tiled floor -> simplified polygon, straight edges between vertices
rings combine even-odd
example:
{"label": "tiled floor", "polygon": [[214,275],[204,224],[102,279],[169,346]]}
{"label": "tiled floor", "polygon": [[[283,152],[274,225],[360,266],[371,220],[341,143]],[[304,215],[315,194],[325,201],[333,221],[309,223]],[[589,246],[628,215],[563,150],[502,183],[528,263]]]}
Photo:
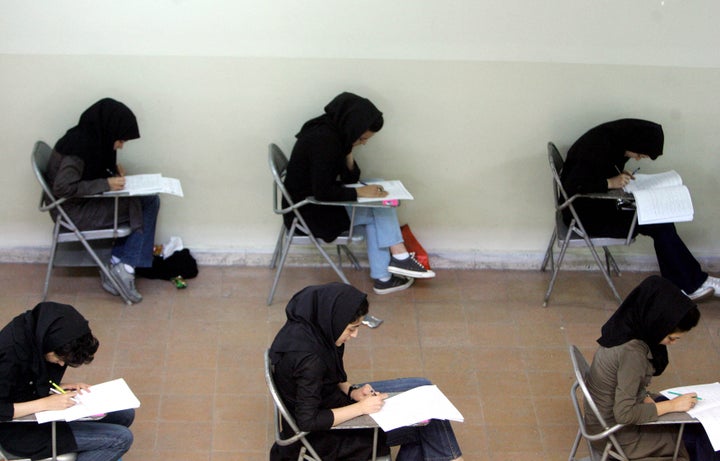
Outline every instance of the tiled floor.
{"label": "tiled floor", "polygon": [[[492,461],[565,460],[576,429],[568,395],[572,379],[567,344],[577,344],[590,359],[600,327],[617,306],[600,274],[590,272],[561,274],[548,309],[540,305],[549,275],[536,272],[439,270],[435,280],[417,282],[411,290],[381,297],[370,293],[371,312],[386,321],[378,330],[365,329],[346,351],[351,381],[418,375],[426,376],[438,384],[465,416],[465,422],[454,424],[466,460]],[[142,400],[134,426],[135,444],[123,461],[191,459],[195,461],[265,461],[272,437],[270,404],[263,378],[262,353],[284,321],[284,306],[294,292],[305,286],[335,280],[334,273],[322,268],[287,268],[272,307],[264,304],[273,275],[267,268],[201,267],[199,276],[183,291],[164,281],[138,280],[138,287],[145,297],[142,303],[129,307],[101,290],[95,271],[55,269],[49,299],[74,305],[87,316],[102,345],[93,364],[69,372],[66,377],[92,383],[123,376]],[[720,301],[713,300],[700,305],[703,316],[700,326],[671,349],[671,366],[654,382],[656,388],[717,380],[720,355]],[[0,264],[0,324],[39,302],[45,267],[41,265]],[[625,273],[617,282],[620,293],[625,295],[648,273]],[[366,272],[350,272],[356,287],[372,292]]]}

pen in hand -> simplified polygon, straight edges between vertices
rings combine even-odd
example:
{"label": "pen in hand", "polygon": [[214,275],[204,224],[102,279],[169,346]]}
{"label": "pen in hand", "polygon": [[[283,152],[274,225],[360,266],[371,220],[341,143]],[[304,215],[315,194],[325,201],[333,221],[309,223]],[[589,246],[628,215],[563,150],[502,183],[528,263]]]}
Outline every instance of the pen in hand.
{"label": "pen in hand", "polygon": [[[685,395],[680,393],[672,391],[668,391],[668,393],[673,395],[680,396]],[[702,398],[698,396],[696,396],[697,401],[698,400],[702,400]]]}

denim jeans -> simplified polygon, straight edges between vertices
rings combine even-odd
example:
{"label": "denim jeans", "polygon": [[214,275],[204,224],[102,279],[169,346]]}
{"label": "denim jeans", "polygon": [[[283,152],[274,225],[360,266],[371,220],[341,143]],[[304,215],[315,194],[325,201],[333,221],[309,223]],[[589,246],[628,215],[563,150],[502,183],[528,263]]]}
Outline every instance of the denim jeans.
{"label": "denim jeans", "polygon": [[112,251],[112,255],[117,257],[124,263],[134,267],[139,267],[143,268],[152,266],[154,244],[156,223],[160,205],[160,200],[158,195],[136,197],[142,204],[143,225],[141,229],[137,229],[124,239],[119,239],[115,244]]}
{"label": "denim jeans", "polygon": [[133,421],[135,413],[133,409],[109,413],[104,418],[94,421],[74,421],[69,423],[78,448],[77,461],[116,461],[131,448],[133,436],[129,428]]}
{"label": "denim jeans", "polygon": [[[356,207],[354,223],[356,231],[364,236],[366,241],[368,258],[370,266],[370,276],[375,279],[390,277],[388,266],[390,262],[390,256],[389,247],[403,242],[402,236],[395,208],[373,207]],[[352,214],[352,207],[347,207],[348,215]]]}
{"label": "denim jeans", "polygon": [[[432,419],[427,425],[421,426],[404,427],[393,430],[386,433],[388,446],[402,445],[395,461],[449,461],[457,458],[462,455],[453,430],[449,421]],[[419,386],[432,384],[429,380],[422,378],[401,378],[399,379],[373,382],[369,383],[376,391],[387,393],[392,392],[402,392]]]}

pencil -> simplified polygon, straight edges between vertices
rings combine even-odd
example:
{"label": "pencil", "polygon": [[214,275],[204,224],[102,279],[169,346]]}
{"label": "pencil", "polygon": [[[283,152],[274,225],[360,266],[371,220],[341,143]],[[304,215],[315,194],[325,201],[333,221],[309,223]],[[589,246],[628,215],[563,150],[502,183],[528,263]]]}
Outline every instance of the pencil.
{"label": "pencil", "polygon": [[[668,393],[673,395],[680,396],[685,395],[680,393],[672,391],[667,391]],[[703,400],[698,396],[696,396],[697,400]]]}

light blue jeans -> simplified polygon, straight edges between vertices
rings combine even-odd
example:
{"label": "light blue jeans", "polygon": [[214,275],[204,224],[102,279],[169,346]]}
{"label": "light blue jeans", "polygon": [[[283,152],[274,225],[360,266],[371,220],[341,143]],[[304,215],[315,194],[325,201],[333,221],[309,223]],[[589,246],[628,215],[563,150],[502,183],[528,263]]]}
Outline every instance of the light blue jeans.
{"label": "light blue jeans", "polygon": [[133,421],[135,413],[133,409],[108,413],[104,418],[94,421],[76,421],[68,423],[71,429],[78,448],[77,461],[118,461],[131,447],[133,440],[133,435],[129,428]]}
{"label": "light blue jeans", "polygon": [[142,202],[143,227],[133,232],[125,238],[117,240],[112,250],[112,255],[117,257],[124,263],[134,267],[146,268],[152,266],[156,223],[160,205],[160,197],[157,195],[135,197]]}
{"label": "light blue jeans", "polygon": [[[402,445],[395,461],[449,461],[457,458],[462,455],[453,430],[449,421],[432,419],[427,425],[421,426],[404,427],[393,430],[386,433],[388,446]],[[419,386],[432,384],[429,380],[422,378],[401,378],[399,379],[373,382],[369,383],[376,391],[387,393],[392,392],[402,392]]]}
{"label": "light blue jeans", "polygon": [[[355,207],[354,231],[364,236],[366,241],[368,258],[370,266],[370,276],[374,279],[390,277],[388,266],[391,258],[389,248],[391,246],[403,242],[402,236],[396,210],[395,208],[373,207]],[[346,207],[349,216],[351,216],[352,208]]]}

